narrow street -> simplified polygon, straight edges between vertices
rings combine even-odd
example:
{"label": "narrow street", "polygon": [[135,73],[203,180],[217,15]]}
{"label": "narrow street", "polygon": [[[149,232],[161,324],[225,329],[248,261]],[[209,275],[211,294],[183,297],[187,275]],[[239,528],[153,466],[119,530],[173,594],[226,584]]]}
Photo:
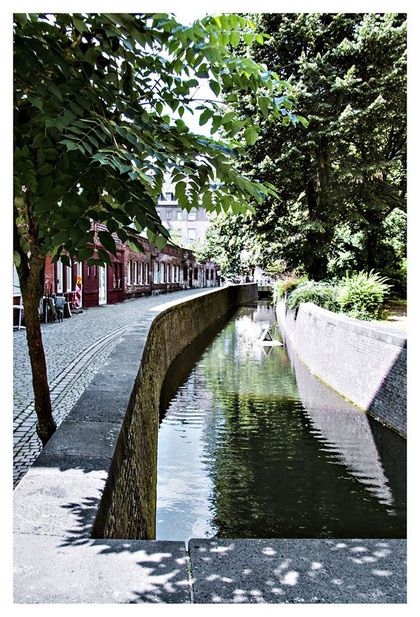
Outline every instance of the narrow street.
{"label": "narrow street", "polygon": [[[63,321],[41,325],[45,353],[54,415],[58,426],[70,411],[97,371],[118,343],[123,332],[131,326],[141,323],[145,313],[172,301],[187,298],[210,290],[199,288],[155,296],[146,296],[111,305],[90,308]],[[13,365],[14,369],[13,388],[14,405],[13,414],[13,481],[15,487],[37,457],[42,449],[41,443],[36,433],[36,417],[33,404],[32,378],[25,330],[16,330],[13,336]]]}

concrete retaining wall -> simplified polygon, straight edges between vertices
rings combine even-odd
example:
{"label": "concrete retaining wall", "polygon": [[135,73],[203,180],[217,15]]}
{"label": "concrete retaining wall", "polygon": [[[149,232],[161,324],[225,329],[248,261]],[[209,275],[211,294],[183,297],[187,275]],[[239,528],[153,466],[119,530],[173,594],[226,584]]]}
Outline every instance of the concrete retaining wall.
{"label": "concrete retaining wall", "polygon": [[116,447],[104,493],[94,526],[93,537],[122,538],[155,538],[155,528],[158,424],[159,418],[159,397],[165,375],[170,365],[179,353],[207,328],[233,307],[255,300],[257,296],[257,285],[223,287],[210,295],[200,296],[175,305],[158,315],[151,325],[144,350],[140,368]]}
{"label": "concrete retaining wall", "polygon": [[335,314],[310,303],[301,304],[297,310],[288,310],[283,302],[277,305],[277,317],[283,333],[300,358],[313,374],[342,395],[380,421],[402,435],[406,437],[406,337],[399,333],[391,332],[377,325]]}

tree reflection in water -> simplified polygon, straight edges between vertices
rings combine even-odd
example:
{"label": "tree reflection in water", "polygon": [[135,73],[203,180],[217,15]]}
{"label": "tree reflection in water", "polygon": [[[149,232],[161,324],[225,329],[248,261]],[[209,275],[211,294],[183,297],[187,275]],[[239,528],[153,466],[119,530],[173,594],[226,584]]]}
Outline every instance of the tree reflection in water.
{"label": "tree reflection in water", "polygon": [[292,365],[284,347],[265,349],[255,342],[265,327],[272,323],[277,337],[274,310],[264,302],[240,308],[199,358],[183,353],[182,363],[185,374],[191,366],[190,373],[173,398],[162,421],[159,436],[157,539],[187,539],[191,537],[269,538],[278,537],[334,538],[405,537],[405,480],[403,471],[386,476],[387,464],[377,452],[378,435],[385,430],[387,442],[391,441],[394,458],[396,449],[405,457],[405,441],[377,424],[372,434],[371,423],[365,415],[320,383],[292,356]]}

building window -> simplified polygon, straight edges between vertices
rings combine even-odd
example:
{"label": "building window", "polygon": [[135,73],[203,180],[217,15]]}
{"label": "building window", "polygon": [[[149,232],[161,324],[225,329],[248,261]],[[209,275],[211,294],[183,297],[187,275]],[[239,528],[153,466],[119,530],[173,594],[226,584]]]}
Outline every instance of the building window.
{"label": "building window", "polygon": [[145,268],[145,273],[144,282],[147,286],[149,283],[149,264],[145,264],[144,266]]}
{"label": "building window", "polygon": [[70,266],[65,266],[66,278],[66,292],[71,292],[72,290],[72,282],[73,284],[72,278],[73,280],[72,271],[72,267]]}
{"label": "building window", "polygon": [[197,280],[198,278],[198,268],[194,268],[194,280]]}
{"label": "building window", "polygon": [[131,283],[131,262],[132,261],[128,260],[127,265],[127,284],[130,285]]}
{"label": "building window", "polygon": [[172,211],[169,209],[167,209],[166,212],[166,219],[168,219],[168,220],[172,218]]}
{"label": "building window", "polygon": [[113,281],[113,288],[114,290],[119,289],[121,289],[122,273],[122,264],[118,262],[114,262],[113,267],[114,270],[112,279]]}
{"label": "building window", "polygon": [[154,265],[154,283],[160,283],[160,264],[157,262],[155,262]]}
{"label": "building window", "polygon": [[176,217],[178,221],[182,220],[182,212],[181,210],[177,210],[176,215]]}
{"label": "building window", "polygon": [[56,292],[59,293],[63,293],[63,263],[59,259],[56,264]]}
{"label": "building window", "polygon": [[188,228],[188,232],[187,230],[188,236],[188,240],[195,240],[196,238],[196,229],[194,228]]}
{"label": "building window", "polygon": [[174,199],[174,193],[172,192],[167,192],[165,193],[166,201],[173,201]]}
{"label": "building window", "polygon": [[191,221],[195,221],[197,218],[197,212],[195,208],[193,208],[188,214],[188,220]]}

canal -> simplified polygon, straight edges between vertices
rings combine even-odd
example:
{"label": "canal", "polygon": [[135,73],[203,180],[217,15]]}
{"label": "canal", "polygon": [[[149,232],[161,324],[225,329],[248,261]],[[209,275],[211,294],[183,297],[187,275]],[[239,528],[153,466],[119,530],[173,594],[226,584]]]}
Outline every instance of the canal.
{"label": "canal", "polygon": [[371,419],[314,378],[284,346],[264,347],[256,341],[267,326],[280,341],[273,306],[264,301],[242,307],[223,322],[216,324],[175,360],[167,375],[161,397],[161,417],[158,446],[157,539],[186,540],[193,537],[250,538],[401,538],[406,536],[406,441]]}

